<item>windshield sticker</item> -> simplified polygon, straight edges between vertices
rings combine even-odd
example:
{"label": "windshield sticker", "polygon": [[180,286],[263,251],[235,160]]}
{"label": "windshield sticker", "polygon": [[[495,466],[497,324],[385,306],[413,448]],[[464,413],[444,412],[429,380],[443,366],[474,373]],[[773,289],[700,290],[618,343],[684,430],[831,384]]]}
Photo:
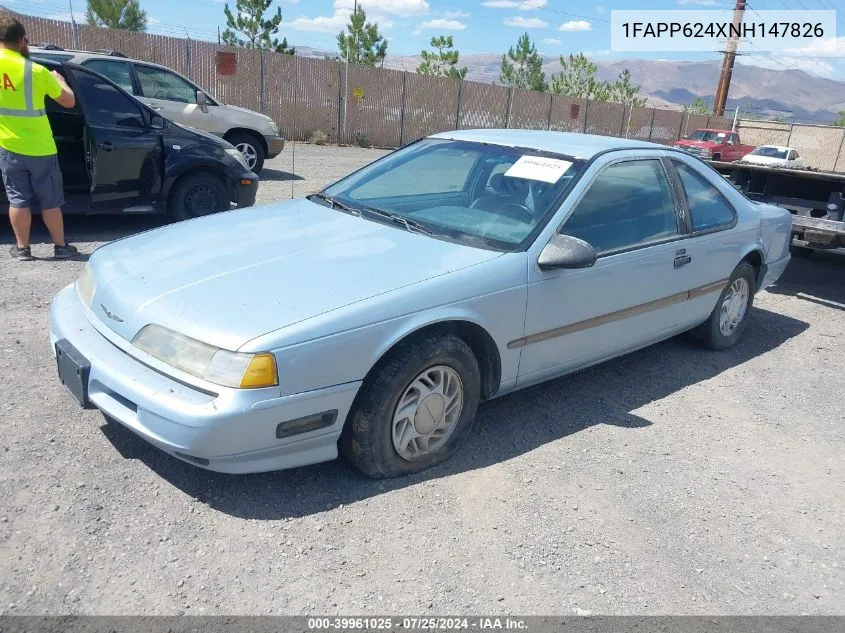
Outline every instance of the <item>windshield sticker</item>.
{"label": "windshield sticker", "polygon": [[556,183],[572,164],[572,162],[563,160],[536,156],[528,156],[526,155],[521,157],[505,172],[504,176],[541,181],[551,183]]}

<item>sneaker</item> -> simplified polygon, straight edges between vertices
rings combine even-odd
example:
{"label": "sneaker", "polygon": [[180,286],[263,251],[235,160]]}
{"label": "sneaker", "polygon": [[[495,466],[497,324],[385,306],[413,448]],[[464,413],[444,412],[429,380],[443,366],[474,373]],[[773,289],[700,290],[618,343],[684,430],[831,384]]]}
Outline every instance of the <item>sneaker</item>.
{"label": "sneaker", "polygon": [[76,247],[68,243],[67,242],[64,246],[54,245],[54,253],[53,258],[61,260],[68,259],[78,256],[79,252]]}
{"label": "sneaker", "polygon": [[12,258],[21,261],[30,261],[35,260],[31,253],[31,247],[26,247],[22,248],[17,246],[18,245],[13,245],[10,249],[10,254]]}

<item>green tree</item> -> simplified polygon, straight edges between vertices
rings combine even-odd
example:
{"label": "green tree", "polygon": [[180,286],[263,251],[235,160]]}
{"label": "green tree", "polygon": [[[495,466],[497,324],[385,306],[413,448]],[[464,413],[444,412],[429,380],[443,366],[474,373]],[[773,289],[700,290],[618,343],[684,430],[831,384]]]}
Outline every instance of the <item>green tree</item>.
{"label": "green tree", "polygon": [[274,37],[278,32],[282,19],[282,13],[280,8],[266,20],[264,15],[271,5],[273,0],[236,0],[234,14],[227,3],[224,8],[228,28],[222,33],[222,39],[225,44],[244,48],[267,50],[294,55],[295,48],[289,48],[285,37],[280,41]]}
{"label": "green tree", "polygon": [[503,84],[519,88],[540,91],[546,91],[548,87],[542,67],[542,58],[538,53],[536,47],[531,41],[526,31],[519,39],[515,48],[511,47],[506,55],[502,56],[501,68],[499,79]]}
{"label": "green tree", "polygon": [[845,110],[841,110],[837,112],[837,117],[830,125],[835,126],[845,127]]}
{"label": "green tree", "polygon": [[701,97],[697,97],[690,105],[684,107],[683,112],[696,115],[707,115],[711,112],[711,108]]}
{"label": "green tree", "polygon": [[584,54],[569,55],[568,58],[560,57],[560,63],[563,70],[558,74],[552,75],[549,90],[554,93],[579,98],[603,101],[607,99],[609,92],[607,82],[602,82],[596,79],[597,66],[588,59]]}
{"label": "green tree", "polygon": [[138,0],[88,0],[86,15],[88,25],[133,31],[145,31],[147,26],[147,13],[141,9]]}
{"label": "green tree", "polygon": [[453,36],[446,36],[432,37],[430,44],[437,51],[421,51],[422,62],[416,70],[420,74],[464,79],[468,71],[467,67],[458,68],[459,56],[459,51],[453,49]]}
{"label": "green tree", "polygon": [[610,85],[610,101],[621,103],[627,106],[644,106],[647,102],[647,98],[638,96],[640,86],[632,84],[630,73],[626,68],[619,76],[616,82]]}
{"label": "green tree", "polygon": [[363,9],[359,8],[351,15],[345,32],[341,31],[337,37],[337,41],[341,60],[369,66],[383,65],[387,49],[387,42],[378,29],[378,23],[366,23],[366,15]]}

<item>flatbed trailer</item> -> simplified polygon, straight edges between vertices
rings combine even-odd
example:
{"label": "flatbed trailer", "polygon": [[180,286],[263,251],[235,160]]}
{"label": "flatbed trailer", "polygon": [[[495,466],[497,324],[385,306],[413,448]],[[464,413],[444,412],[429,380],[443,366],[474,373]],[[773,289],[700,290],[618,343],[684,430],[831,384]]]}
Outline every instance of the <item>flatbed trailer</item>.
{"label": "flatbed trailer", "polygon": [[808,256],[815,250],[845,248],[845,174],[798,168],[773,167],[736,162],[706,161],[750,199],[782,206],[793,214],[792,233],[792,253],[798,256]]}

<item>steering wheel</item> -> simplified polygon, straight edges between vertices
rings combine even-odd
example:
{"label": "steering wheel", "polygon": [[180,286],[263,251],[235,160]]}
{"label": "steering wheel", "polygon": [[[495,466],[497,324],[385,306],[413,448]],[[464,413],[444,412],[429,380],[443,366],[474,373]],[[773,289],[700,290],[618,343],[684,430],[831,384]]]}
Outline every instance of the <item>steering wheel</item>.
{"label": "steering wheel", "polygon": [[[487,210],[493,210],[520,222],[528,224],[534,224],[535,217],[531,210],[523,204],[513,201],[502,201],[501,197],[497,196],[484,196],[474,201],[469,208],[484,208]],[[491,203],[489,205],[481,203]]]}

